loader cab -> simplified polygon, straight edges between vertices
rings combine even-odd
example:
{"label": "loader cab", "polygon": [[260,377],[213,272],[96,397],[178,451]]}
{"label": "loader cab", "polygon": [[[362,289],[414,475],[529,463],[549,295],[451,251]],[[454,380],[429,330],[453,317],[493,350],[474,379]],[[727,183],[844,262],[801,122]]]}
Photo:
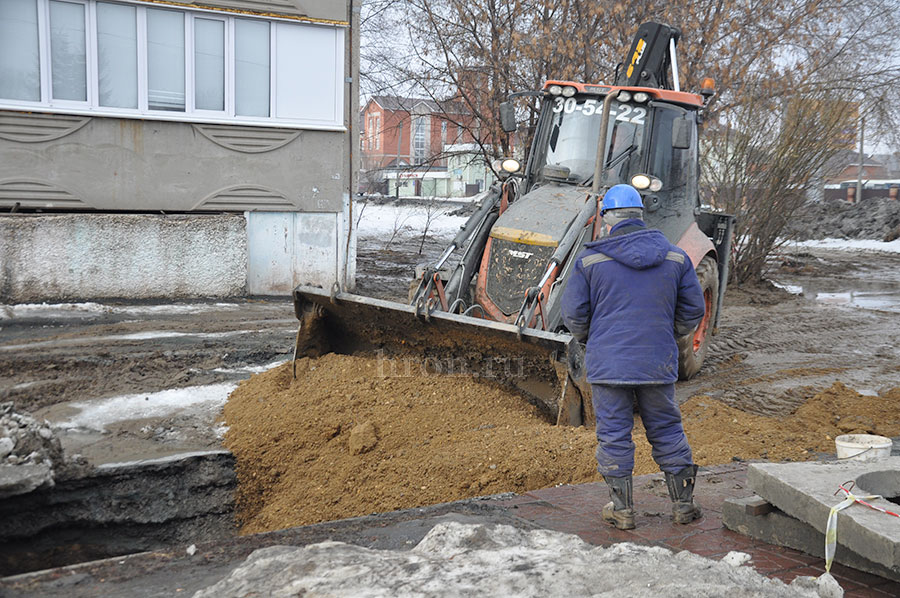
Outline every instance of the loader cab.
{"label": "loader cab", "polygon": [[645,206],[645,219],[649,226],[661,229],[673,243],[694,219],[694,208],[699,207],[697,132],[697,110],[702,107],[702,99],[694,94],[654,89],[595,86],[562,82],[549,82],[545,88],[537,130],[526,170],[525,192],[544,185],[591,186],[593,180],[603,117],[604,98],[615,89],[617,97],[609,106],[603,167],[601,171],[601,187],[607,188],[620,183],[633,184],[634,176],[643,175],[649,179],[650,185],[640,190]]}

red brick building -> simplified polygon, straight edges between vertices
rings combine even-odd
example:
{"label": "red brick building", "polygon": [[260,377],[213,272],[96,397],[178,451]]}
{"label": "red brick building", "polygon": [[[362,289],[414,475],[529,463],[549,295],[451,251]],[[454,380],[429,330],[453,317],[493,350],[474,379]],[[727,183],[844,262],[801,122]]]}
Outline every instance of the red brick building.
{"label": "red brick building", "polygon": [[385,170],[409,170],[421,165],[421,170],[435,171],[446,168],[445,146],[473,142],[470,124],[473,120],[458,103],[453,101],[439,102],[429,99],[388,96],[372,96],[362,109],[360,115],[361,189],[368,192],[379,191],[383,185]]}

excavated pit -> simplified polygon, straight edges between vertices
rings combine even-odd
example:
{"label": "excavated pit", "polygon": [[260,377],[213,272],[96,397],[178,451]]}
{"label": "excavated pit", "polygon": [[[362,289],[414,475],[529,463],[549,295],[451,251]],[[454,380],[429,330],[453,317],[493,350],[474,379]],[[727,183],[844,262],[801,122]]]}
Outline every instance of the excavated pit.
{"label": "excavated pit", "polygon": [[232,537],[235,533],[233,497],[236,485],[233,456],[226,451],[208,451],[128,463],[102,465],[84,475],[56,481],[54,485],[0,499],[0,577],[137,552],[175,547],[181,550],[192,544]]}

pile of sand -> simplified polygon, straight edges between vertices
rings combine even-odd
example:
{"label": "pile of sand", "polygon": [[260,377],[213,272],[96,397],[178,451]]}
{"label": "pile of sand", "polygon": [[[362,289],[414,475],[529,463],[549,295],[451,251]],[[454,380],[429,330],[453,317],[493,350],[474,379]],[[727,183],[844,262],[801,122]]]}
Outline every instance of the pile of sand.
{"label": "pile of sand", "polygon": [[[238,513],[244,534],[511,491],[519,493],[558,484],[598,481],[594,460],[595,436],[591,429],[550,426],[535,409],[516,394],[471,378],[440,376],[381,377],[379,373],[390,370],[373,359],[330,354],[320,358],[298,360],[298,380],[292,380],[290,363],[252,378],[236,388],[225,407],[226,445],[237,457]],[[895,405],[900,396],[900,388],[882,397],[864,397],[838,383],[806,403],[789,418],[773,418],[745,413],[705,397],[694,397],[683,406],[685,424],[698,464],[709,465],[739,459],[809,459],[817,452],[833,451],[833,436],[846,432],[872,432],[891,436],[900,434]],[[657,471],[638,419],[635,431],[637,475]]]}

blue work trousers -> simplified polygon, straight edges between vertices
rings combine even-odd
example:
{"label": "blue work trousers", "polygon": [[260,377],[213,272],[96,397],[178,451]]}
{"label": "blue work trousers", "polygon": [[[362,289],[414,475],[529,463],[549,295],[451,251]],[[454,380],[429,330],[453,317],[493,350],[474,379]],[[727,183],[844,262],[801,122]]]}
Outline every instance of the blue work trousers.
{"label": "blue work trousers", "polygon": [[623,477],[633,474],[635,445],[632,438],[634,403],[636,399],[648,440],[652,446],[652,457],[662,471],[675,474],[693,463],[692,453],[683,428],[680,410],[676,404],[674,384],[627,386],[616,386],[592,384],[592,399],[596,420],[596,431],[598,442],[596,454],[598,469],[602,476]]}

